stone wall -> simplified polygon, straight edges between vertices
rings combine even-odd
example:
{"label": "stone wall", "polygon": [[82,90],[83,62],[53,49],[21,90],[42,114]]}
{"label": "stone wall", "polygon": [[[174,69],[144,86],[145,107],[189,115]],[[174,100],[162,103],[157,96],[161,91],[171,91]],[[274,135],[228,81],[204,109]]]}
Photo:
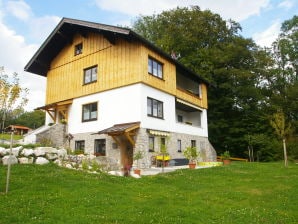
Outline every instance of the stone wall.
{"label": "stone wall", "polygon": [[46,131],[36,134],[36,143],[40,143],[46,141],[50,141],[51,145],[54,147],[62,147],[66,145],[67,144],[67,140],[66,136],[67,132],[67,125],[61,124],[54,124],[51,128],[46,130]]}

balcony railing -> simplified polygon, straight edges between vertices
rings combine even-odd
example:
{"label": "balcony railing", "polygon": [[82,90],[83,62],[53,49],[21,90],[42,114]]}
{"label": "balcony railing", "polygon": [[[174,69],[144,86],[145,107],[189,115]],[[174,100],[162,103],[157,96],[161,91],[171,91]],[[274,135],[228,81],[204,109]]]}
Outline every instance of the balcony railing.
{"label": "balcony railing", "polygon": [[176,97],[186,101],[196,106],[203,107],[203,102],[202,98],[199,98],[201,97],[195,94],[190,91],[177,87],[176,92]]}

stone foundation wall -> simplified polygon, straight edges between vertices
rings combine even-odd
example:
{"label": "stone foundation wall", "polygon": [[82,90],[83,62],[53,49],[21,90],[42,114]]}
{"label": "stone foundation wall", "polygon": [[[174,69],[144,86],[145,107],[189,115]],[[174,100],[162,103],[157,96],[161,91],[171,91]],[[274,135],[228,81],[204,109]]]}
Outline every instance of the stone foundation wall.
{"label": "stone foundation wall", "polygon": [[46,141],[50,141],[52,146],[55,147],[62,147],[66,144],[67,140],[66,136],[67,130],[67,125],[61,124],[54,124],[51,128],[43,132],[36,134],[36,143],[41,143]]}
{"label": "stone foundation wall", "polygon": [[[149,136],[153,136],[148,133],[147,129],[141,128],[137,130],[136,144],[134,150],[135,151],[142,151],[144,154],[144,158],[139,161],[140,167],[142,168],[151,167],[152,158],[160,152],[160,138],[166,138],[166,142],[167,150],[172,160],[173,159],[184,159],[183,151],[186,147],[191,146],[191,140],[196,140],[196,146],[201,156],[199,161],[207,161],[209,162],[216,161],[216,153],[214,149],[210,143],[207,137],[202,137],[198,136],[179,133],[169,133],[169,137],[159,136],[154,136],[154,152],[149,152]],[[106,139],[106,155],[107,157],[116,159],[117,163],[120,164],[120,148],[113,139],[113,138],[105,134],[99,135],[89,132],[91,133],[86,133],[74,134],[69,146],[73,151],[75,148],[75,141],[85,140],[85,153],[94,155],[94,141],[97,139]],[[181,139],[181,152],[178,152],[177,141]]]}

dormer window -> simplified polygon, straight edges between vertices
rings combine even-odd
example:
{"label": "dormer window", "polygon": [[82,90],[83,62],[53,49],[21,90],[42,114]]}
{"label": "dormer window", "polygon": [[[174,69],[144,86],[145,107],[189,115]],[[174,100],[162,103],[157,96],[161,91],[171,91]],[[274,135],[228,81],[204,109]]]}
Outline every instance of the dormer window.
{"label": "dormer window", "polygon": [[84,44],[80,43],[76,45],[75,46],[75,53],[74,51],[75,56],[81,54],[82,54],[83,46],[83,45]]}

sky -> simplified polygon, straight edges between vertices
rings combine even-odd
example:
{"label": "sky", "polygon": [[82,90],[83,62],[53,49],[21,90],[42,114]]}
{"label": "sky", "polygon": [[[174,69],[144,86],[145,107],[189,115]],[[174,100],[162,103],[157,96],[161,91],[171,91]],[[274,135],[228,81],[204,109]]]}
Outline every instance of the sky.
{"label": "sky", "polygon": [[62,18],[65,17],[113,25],[131,26],[138,16],[143,15],[151,15],[155,14],[178,7],[185,7],[194,5],[198,5],[203,10],[209,9],[214,13],[218,14],[225,20],[231,19],[237,22],[241,25],[242,29],[241,35],[246,38],[251,38],[259,45],[263,47],[270,47],[272,42],[277,39],[280,29],[281,23],[298,15],[298,0],[0,0],[0,70],[3,65],[6,74],[19,73],[21,87],[29,89],[29,104],[23,109],[30,111],[45,105],[45,100],[46,78],[30,73],[24,72],[24,67]]}

